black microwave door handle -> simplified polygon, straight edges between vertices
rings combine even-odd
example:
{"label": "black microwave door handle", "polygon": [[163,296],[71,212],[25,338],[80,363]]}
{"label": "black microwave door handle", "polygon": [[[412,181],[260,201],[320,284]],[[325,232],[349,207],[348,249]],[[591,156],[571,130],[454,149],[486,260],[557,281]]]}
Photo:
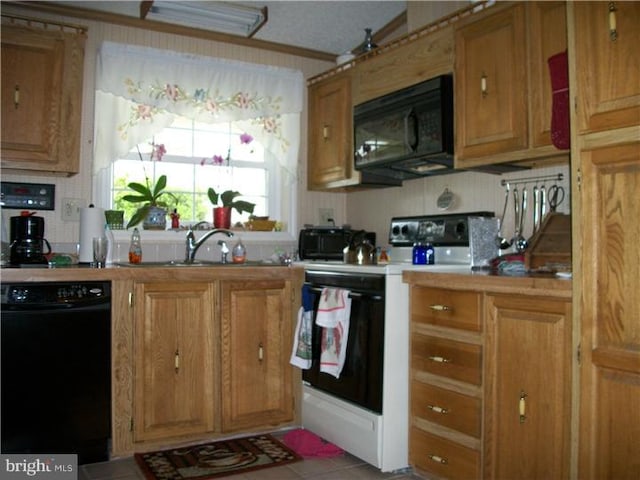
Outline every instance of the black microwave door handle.
{"label": "black microwave door handle", "polygon": [[408,113],[405,118],[405,143],[407,147],[409,147],[411,151],[415,152],[418,146],[418,117],[413,108]]}

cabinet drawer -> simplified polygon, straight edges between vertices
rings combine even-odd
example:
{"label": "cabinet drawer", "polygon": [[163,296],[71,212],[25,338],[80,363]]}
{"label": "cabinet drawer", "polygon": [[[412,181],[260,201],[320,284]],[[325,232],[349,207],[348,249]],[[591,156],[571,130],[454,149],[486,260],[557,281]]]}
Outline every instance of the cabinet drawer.
{"label": "cabinet drawer", "polygon": [[420,370],[434,374],[477,385],[481,385],[482,377],[481,371],[482,357],[482,351],[481,346],[434,337],[417,334],[412,335],[412,369]]}
{"label": "cabinet drawer", "polygon": [[437,436],[429,434],[412,426],[410,434],[410,463],[418,468],[448,479],[476,479],[480,477],[480,453],[474,450]]}
{"label": "cabinet drawer", "polygon": [[419,382],[413,381],[411,389],[411,410],[412,416],[416,416],[480,439],[481,425],[481,403],[480,399]]}
{"label": "cabinet drawer", "polygon": [[411,314],[413,322],[467,330],[478,332],[482,330],[481,317],[481,294],[474,292],[458,291],[420,287],[414,287],[411,293]]}

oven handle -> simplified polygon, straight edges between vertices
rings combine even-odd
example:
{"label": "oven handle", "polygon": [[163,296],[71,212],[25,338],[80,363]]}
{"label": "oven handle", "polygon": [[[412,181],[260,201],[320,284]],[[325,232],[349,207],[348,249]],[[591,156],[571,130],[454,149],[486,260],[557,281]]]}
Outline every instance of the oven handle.
{"label": "oven handle", "polygon": [[[369,294],[360,292],[356,292],[350,291],[349,296],[351,298],[361,298],[365,297],[370,298],[374,300],[383,300],[384,297],[382,295],[374,294]],[[322,293],[323,288],[319,287],[313,287],[306,284],[310,291],[317,293]]]}

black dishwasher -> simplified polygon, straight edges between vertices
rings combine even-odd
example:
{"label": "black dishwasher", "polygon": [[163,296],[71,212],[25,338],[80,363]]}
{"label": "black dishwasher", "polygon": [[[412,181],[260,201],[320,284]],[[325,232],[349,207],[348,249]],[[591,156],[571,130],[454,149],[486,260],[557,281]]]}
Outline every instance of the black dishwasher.
{"label": "black dishwasher", "polygon": [[111,417],[111,351],[111,289],[110,282],[3,283],[0,288],[2,302],[1,323],[1,453],[21,453],[48,454],[77,453],[79,465],[108,460]]}

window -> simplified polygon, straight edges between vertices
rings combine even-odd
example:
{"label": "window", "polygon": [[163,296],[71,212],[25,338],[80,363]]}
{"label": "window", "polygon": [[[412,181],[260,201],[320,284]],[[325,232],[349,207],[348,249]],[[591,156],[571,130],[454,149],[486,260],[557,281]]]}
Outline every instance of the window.
{"label": "window", "polygon": [[[274,213],[276,202],[270,192],[278,192],[278,177],[274,163],[259,141],[255,139],[230,123],[214,124],[201,123],[179,116],[173,124],[147,141],[130,150],[126,157],[114,161],[111,179],[111,208],[125,211],[125,216],[130,219],[137,206],[121,199],[132,191],[126,186],[132,181],[145,183],[145,174],[153,185],[161,174],[167,175],[167,189],[175,198],[166,197],[168,211],[177,210],[182,223],[193,223],[204,220],[212,222],[212,205],[207,196],[207,191],[211,186],[218,192],[230,189],[241,193],[241,199],[255,204],[254,215],[268,216]],[[166,151],[160,161],[151,160],[152,146],[163,145]],[[246,212],[241,215],[233,211],[233,222],[245,222],[250,215]]]}

